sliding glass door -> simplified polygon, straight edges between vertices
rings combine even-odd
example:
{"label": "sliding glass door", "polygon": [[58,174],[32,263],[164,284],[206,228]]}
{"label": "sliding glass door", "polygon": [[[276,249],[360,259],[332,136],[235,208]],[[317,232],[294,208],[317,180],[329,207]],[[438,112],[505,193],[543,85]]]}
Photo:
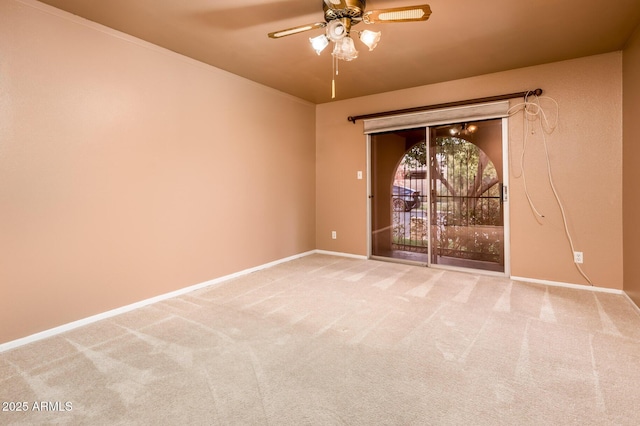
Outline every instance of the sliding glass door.
{"label": "sliding glass door", "polygon": [[506,198],[503,126],[505,119],[494,119],[459,122],[434,126],[375,133],[370,136],[371,206],[371,256],[405,260],[430,265],[438,265],[505,272],[505,202]]}

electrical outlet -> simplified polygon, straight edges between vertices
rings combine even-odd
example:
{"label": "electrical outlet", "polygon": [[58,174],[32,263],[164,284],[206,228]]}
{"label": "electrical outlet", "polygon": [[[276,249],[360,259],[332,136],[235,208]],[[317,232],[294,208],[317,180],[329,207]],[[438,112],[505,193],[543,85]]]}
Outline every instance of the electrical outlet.
{"label": "electrical outlet", "polygon": [[574,263],[578,264],[582,264],[584,261],[583,252],[574,251]]}
{"label": "electrical outlet", "polygon": [[332,231],[331,236],[332,234],[332,239],[337,239],[337,233],[336,231]]}

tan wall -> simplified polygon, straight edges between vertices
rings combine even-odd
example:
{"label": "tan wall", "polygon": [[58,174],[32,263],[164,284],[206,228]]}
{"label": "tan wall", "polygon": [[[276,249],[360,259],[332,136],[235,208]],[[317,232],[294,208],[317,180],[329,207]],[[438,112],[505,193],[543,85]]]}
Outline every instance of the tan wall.
{"label": "tan wall", "polygon": [[5,342],[128,304],[315,248],[315,106],[35,2],[0,1],[0,343]]}
{"label": "tan wall", "polygon": [[624,128],[623,126],[624,142],[623,147],[624,159],[623,168],[624,222],[624,289],[631,298],[640,306],[640,244],[640,227],[637,222],[640,217],[640,80],[640,27],[638,27],[623,52]]}
{"label": "tan wall", "polygon": [[[584,269],[597,286],[622,290],[622,92],[622,53],[607,54],[454,81],[320,105],[317,109],[317,245],[320,249],[367,255],[367,202],[366,179],[356,181],[356,171],[366,168],[366,141],[360,122],[353,124],[347,121],[347,116],[516,92],[540,87],[560,105],[560,125],[548,141],[556,186],[564,202],[576,250],[585,252]],[[522,150],[522,117],[510,118],[511,182],[511,236],[512,274],[516,276],[570,283],[586,284],[575,267],[572,254],[565,236],[561,216],[548,183],[545,160],[540,138],[530,144],[526,162],[529,190],[538,208],[545,213],[545,219],[538,221],[527,204],[521,178],[515,177],[520,168],[516,162]],[[330,240],[330,230],[338,230],[338,240]]]}

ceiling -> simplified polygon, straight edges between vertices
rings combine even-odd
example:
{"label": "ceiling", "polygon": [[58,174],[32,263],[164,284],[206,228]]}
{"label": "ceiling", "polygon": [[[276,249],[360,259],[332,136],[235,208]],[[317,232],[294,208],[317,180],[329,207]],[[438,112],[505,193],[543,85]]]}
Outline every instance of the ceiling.
{"label": "ceiling", "polygon": [[[590,55],[621,50],[640,21],[640,0],[611,0],[607,2],[584,0],[368,0],[367,10],[429,3],[433,12],[427,22],[374,24],[366,28],[382,31],[382,40],[373,52],[356,40],[360,56],[352,62],[340,61],[336,83],[338,100]],[[329,47],[318,57],[307,39],[324,32],[320,29],[275,40],[267,37],[267,33],[300,25],[323,21],[323,0],[40,0],[45,3],[249,79],[314,103],[331,102],[332,61]],[[366,26],[361,22],[356,29]]]}

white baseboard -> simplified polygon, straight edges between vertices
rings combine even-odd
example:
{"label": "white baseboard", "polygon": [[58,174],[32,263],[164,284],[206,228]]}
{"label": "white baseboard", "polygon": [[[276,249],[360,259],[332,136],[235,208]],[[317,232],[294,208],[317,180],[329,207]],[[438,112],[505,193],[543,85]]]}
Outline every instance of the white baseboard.
{"label": "white baseboard", "polygon": [[239,277],[283,263],[310,255],[317,251],[313,250],[247,269],[184,288],[137,302],[105,312],[85,318],[15,340],[0,344],[0,353],[31,343],[57,335],[95,322],[109,318],[162,301],[186,294],[193,291],[216,285],[229,280]]}
{"label": "white baseboard", "polygon": [[322,250],[314,250],[314,254],[319,254],[335,256],[351,258],[363,260],[367,260],[368,258],[367,256],[348,253],[342,252],[338,252]]}
{"label": "white baseboard", "polygon": [[625,293],[622,290],[605,288],[601,287],[585,285],[553,281],[536,279],[515,276],[511,276],[510,279],[515,281],[526,282],[551,286],[558,287],[562,287],[585,290],[608,293],[619,294]]}

